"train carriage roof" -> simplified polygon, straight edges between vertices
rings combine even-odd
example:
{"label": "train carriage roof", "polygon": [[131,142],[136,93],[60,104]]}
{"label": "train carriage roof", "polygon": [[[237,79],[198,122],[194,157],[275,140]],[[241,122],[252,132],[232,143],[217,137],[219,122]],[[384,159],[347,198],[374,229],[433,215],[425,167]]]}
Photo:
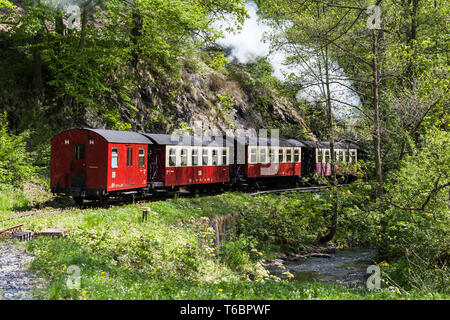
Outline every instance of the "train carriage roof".
{"label": "train carriage roof", "polygon": [[[307,147],[312,148],[329,149],[330,147],[330,142],[328,141],[302,141]],[[348,142],[343,141],[339,142],[335,142],[335,149],[361,149],[359,146],[351,142]]]}
{"label": "train carriage roof", "polygon": [[275,140],[275,141],[269,138],[255,137],[236,137],[237,142],[238,144],[242,144],[250,146],[269,146],[274,145],[272,146],[289,147],[304,147],[304,144],[294,139],[285,140],[283,139]]}
{"label": "train carriage roof", "polygon": [[178,135],[156,134],[147,133],[143,133],[143,135],[149,138],[154,143],[160,145],[168,145],[191,146],[226,146],[226,140],[221,137],[216,136],[208,137],[190,136]]}
{"label": "train carriage roof", "polygon": [[112,130],[98,129],[84,128],[81,130],[86,130],[94,132],[101,136],[110,143],[122,143],[145,144],[152,144],[152,141],[143,135],[139,133],[126,131],[120,131]]}

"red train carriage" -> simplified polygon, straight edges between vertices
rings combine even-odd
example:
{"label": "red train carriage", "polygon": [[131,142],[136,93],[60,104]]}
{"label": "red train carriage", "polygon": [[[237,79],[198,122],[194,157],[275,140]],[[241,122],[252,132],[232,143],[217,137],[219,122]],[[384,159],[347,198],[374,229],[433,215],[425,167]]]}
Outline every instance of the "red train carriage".
{"label": "red train carriage", "polygon": [[77,203],[81,203],[85,199],[96,199],[119,193],[137,193],[139,189],[147,187],[148,161],[148,146],[152,142],[140,133],[93,129],[71,129],[63,132],[55,136],[51,142],[51,187],[53,193],[72,195]]}
{"label": "red train carriage", "polygon": [[200,137],[156,134],[143,134],[150,139],[153,143],[150,147],[151,151],[151,175],[150,184],[152,188],[189,186],[213,184],[224,184],[229,182],[229,149],[225,144],[223,139],[218,137]]}
{"label": "red train carriage", "polygon": [[[331,176],[331,157],[330,142],[318,142],[304,141],[305,146],[308,148],[304,150],[308,153],[304,155],[307,169],[304,172],[311,176],[315,174],[320,177],[323,176]],[[360,148],[355,144],[348,142],[336,142],[334,149],[334,154],[336,161],[338,175],[351,175],[355,173],[344,171],[343,167],[349,164],[356,164],[358,157],[358,151]]]}
{"label": "red train carriage", "polygon": [[236,149],[245,147],[245,163],[237,166],[238,175],[241,180],[258,180],[267,183],[278,181],[294,182],[299,180],[302,172],[301,157],[303,144],[295,140],[277,140],[276,142],[269,139],[250,137],[241,138],[239,136],[236,140]]}

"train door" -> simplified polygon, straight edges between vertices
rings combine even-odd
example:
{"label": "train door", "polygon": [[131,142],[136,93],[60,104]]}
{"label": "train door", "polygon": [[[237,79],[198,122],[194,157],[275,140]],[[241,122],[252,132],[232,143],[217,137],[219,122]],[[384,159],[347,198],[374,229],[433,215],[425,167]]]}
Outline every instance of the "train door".
{"label": "train door", "polygon": [[134,166],[133,159],[133,148],[131,147],[127,147],[127,152],[126,171],[125,170],[126,177],[125,182],[128,186],[136,184],[134,182],[134,177],[133,164]]}
{"label": "train door", "polygon": [[86,149],[85,144],[74,144],[74,155],[73,159],[71,163],[71,188],[84,188],[86,185]]}
{"label": "train door", "polygon": [[153,187],[160,187],[164,185],[164,175],[165,159],[164,154],[165,150],[161,147],[157,147],[159,148],[149,149],[149,166],[148,170],[149,176],[149,180]]}

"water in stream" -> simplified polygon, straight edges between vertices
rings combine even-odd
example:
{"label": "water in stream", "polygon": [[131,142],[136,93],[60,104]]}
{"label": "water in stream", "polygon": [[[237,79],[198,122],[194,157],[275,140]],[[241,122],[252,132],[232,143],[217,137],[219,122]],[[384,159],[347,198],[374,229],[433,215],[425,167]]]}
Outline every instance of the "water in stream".
{"label": "water in stream", "polygon": [[357,286],[364,285],[367,278],[368,274],[366,273],[368,266],[372,264],[372,260],[378,250],[371,248],[349,248],[330,254],[331,258],[313,257],[309,258],[304,261],[288,261],[283,265],[287,268],[285,270],[277,269],[270,270],[272,274],[279,276],[284,278],[283,272],[289,271],[294,276],[293,281],[304,282],[311,282],[316,280],[325,281],[332,281],[341,283],[352,286]]}

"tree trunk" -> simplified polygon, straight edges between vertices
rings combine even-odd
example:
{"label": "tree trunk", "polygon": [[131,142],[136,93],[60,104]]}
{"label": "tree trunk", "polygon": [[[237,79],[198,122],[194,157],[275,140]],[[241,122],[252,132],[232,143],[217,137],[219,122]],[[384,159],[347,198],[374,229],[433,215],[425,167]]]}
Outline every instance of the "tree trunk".
{"label": "tree trunk", "polygon": [[327,115],[329,131],[330,153],[331,164],[333,199],[333,212],[331,222],[328,233],[323,237],[319,239],[319,243],[324,244],[332,240],[337,232],[338,206],[338,196],[336,188],[337,184],[336,162],[336,158],[334,154],[335,149],[334,130],[334,124],[332,111],[331,94],[330,86],[329,67],[329,62],[328,43],[325,44],[323,60],[324,59],[325,64],[325,81],[326,95]]}
{"label": "tree trunk", "polygon": [[373,76],[373,96],[374,118],[374,146],[375,162],[376,178],[378,185],[376,191],[376,198],[383,196],[383,178],[382,167],[381,144],[381,132],[380,117],[379,94],[379,88],[378,65],[378,35],[376,29],[373,32],[373,62],[372,66]]}

